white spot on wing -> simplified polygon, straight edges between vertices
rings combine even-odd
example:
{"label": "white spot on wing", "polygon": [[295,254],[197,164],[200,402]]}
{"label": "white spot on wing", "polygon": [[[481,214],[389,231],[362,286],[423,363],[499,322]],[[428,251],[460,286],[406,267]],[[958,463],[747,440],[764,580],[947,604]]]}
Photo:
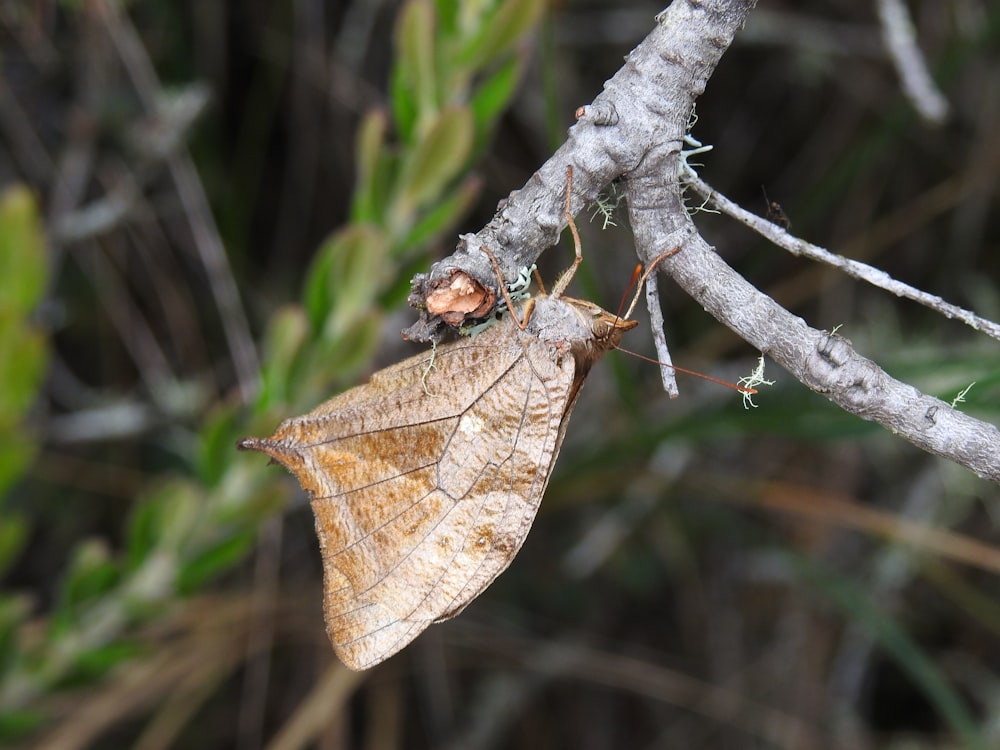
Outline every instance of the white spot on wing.
{"label": "white spot on wing", "polygon": [[482,432],[485,426],[484,420],[477,415],[470,413],[466,413],[461,417],[457,428],[466,436],[471,436],[476,435]]}

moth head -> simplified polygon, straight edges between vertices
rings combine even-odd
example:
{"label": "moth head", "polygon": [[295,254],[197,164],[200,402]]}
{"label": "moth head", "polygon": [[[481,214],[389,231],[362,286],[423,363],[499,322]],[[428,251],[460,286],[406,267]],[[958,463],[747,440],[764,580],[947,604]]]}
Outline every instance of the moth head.
{"label": "moth head", "polygon": [[617,345],[623,333],[637,326],[639,321],[633,320],[627,320],[603,310],[599,310],[599,314],[592,319],[591,326],[595,339],[602,341],[608,340],[613,345]]}
{"label": "moth head", "polygon": [[633,328],[638,325],[638,321],[625,319],[618,315],[609,312],[590,301],[564,298],[572,307],[590,332],[589,344],[598,350],[602,352],[615,347],[619,344],[624,332]]}
{"label": "moth head", "polygon": [[595,339],[602,340],[614,338],[616,343],[623,332],[631,329],[638,325],[638,321],[625,319],[619,315],[608,312],[596,304],[583,300],[573,300],[573,305],[587,320],[590,329]]}

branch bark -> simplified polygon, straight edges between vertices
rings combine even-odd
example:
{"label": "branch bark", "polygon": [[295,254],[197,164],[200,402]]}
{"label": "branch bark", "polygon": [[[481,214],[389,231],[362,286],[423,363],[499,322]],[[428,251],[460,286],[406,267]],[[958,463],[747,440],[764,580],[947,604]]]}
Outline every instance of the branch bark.
{"label": "branch bark", "polygon": [[[461,236],[455,252],[435,264],[429,273],[415,276],[410,302],[425,312],[427,296],[450,286],[459,271],[480,282],[484,288],[496,289],[496,281],[489,260],[478,248],[485,245],[496,255],[506,278],[515,278],[520,270],[533,264],[543,250],[555,244],[566,224],[564,216],[564,194],[567,165],[573,165],[572,213],[576,214],[612,181],[637,169],[655,148],[679,152],[694,102],[757,0],[678,0],[657,16],[654,31],[627,57],[626,62],[591,105],[578,110],[578,122],[569,130],[567,140],[520,190],[510,193],[488,225],[478,232]],[[438,341],[448,329],[439,316],[424,313],[404,334],[413,341]]]}
{"label": "branch bark", "polygon": [[[487,245],[497,257],[507,279],[536,260],[542,249],[555,244],[563,227],[563,194],[566,165],[574,166],[574,214],[614,179],[623,178],[637,251],[644,263],[675,246],[684,250],[662,264],[661,272],[665,272],[710,314],[790,372],[805,385],[865,420],[875,421],[924,450],[951,459],[983,477],[1000,482],[1000,430],[887,375],[877,364],[857,353],[846,339],[811,327],[750,284],[723,261],[698,233],[683,203],[679,177],[682,141],[694,103],[755,3],[751,0],[677,0],[656,17],[656,26],[589,107],[583,108],[564,145],[539,169],[522,189],[511,194],[483,231],[461,237],[455,253],[415,279],[411,302],[423,309],[427,295],[451,283],[457,269],[492,291],[496,286],[493,271],[480,245]],[[425,311],[406,335],[414,340],[438,340],[446,326]]]}

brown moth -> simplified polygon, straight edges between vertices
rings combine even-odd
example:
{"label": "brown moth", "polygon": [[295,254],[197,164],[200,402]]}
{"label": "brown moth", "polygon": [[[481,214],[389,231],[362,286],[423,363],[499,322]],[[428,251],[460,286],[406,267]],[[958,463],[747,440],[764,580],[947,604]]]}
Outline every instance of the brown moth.
{"label": "brown moth", "polygon": [[324,565],[324,612],[328,635],[339,658],[353,670],[372,668],[407,645],[430,624],[454,617],[506,569],[526,538],[549,479],[572,410],[590,368],[638,322],[621,318],[591,303],[562,296],[580,261],[579,242],[572,224],[578,257],[549,294],[538,294],[515,310],[504,288],[511,312],[479,334],[448,343],[375,373],[367,383],[334,397],[306,415],[285,420],[271,437],[242,439],[238,447],[264,452],[293,472],[310,497]]}

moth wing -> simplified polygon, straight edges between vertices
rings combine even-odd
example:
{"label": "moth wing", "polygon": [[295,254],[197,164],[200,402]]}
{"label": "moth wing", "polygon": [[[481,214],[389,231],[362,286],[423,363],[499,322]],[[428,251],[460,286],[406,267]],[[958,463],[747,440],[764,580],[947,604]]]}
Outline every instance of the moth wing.
{"label": "moth wing", "polygon": [[307,415],[284,422],[273,437],[251,446],[265,451],[294,471],[311,496],[324,563],[324,607],[328,633],[339,656],[351,669],[366,669],[396,653],[433,622],[455,615],[503,571],[521,546],[533,520],[558,450],[573,388],[575,365],[572,356],[555,356],[552,345],[541,343],[506,321],[474,338],[438,347],[431,369],[425,354],[377,373],[370,382],[325,403]]}
{"label": "moth wing", "polygon": [[[457,614],[507,567],[526,537],[543,494],[556,455],[564,409],[573,379],[573,361],[568,356],[558,367],[549,358],[541,358],[542,372],[534,368],[529,358],[522,356],[455,418],[439,422],[443,444],[437,461],[414,474],[401,471],[387,481],[313,502],[318,518],[331,513],[334,525],[360,516],[353,508],[379,506],[379,520],[365,535],[351,539],[339,552],[326,556],[325,600],[328,631],[341,659],[354,668],[370,667],[402,649],[431,623]],[[411,430],[402,426],[393,436],[408,442]]]}

